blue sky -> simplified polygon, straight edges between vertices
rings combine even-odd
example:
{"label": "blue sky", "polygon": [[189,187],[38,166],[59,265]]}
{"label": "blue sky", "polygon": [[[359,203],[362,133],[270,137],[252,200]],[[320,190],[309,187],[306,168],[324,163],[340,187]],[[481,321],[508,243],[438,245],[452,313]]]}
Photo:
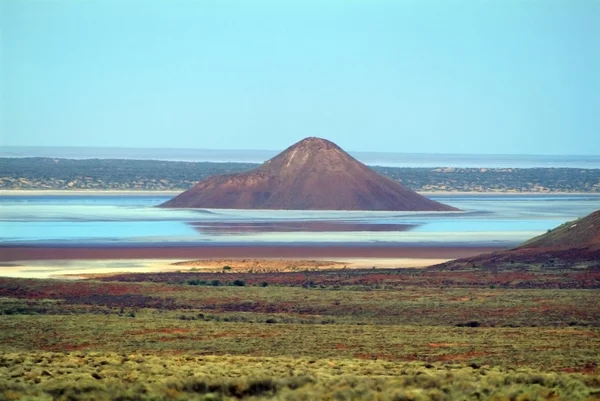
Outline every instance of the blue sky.
{"label": "blue sky", "polygon": [[188,1],[166,0],[0,0],[1,57],[0,145],[85,146],[233,149],[282,149],[306,136],[323,136],[352,151],[519,154],[600,154],[600,0],[493,1],[365,0],[242,0]]}

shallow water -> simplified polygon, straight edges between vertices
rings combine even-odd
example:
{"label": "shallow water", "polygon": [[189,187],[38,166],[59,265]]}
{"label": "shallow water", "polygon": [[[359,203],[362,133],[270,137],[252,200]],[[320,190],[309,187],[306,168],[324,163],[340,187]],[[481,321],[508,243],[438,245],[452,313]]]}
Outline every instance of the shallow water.
{"label": "shallow water", "polygon": [[68,245],[119,244],[252,244],[301,243],[305,244],[342,243],[362,244],[377,243],[392,243],[396,245],[426,244],[437,245],[492,245],[511,246],[544,232],[565,222],[585,215],[600,208],[600,195],[458,195],[448,194],[431,198],[459,208],[464,212],[393,212],[327,211],[203,210],[160,209],[153,207],[167,200],[170,196],[156,195],[120,195],[0,196],[0,245],[63,244]]}

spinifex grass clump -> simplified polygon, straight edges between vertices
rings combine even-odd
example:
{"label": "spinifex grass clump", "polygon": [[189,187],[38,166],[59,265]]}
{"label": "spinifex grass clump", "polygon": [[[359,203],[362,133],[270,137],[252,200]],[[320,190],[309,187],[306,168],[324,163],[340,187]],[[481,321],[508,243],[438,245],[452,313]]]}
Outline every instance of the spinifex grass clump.
{"label": "spinifex grass clump", "polygon": [[71,352],[57,353],[4,354],[0,360],[0,395],[5,399],[18,399],[25,396],[31,399],[67,399],[84,400],[107,399],[138,399],[157,400],[180,399],[279,399],[292,400],[359,399],[396,400],[557,400],[598,400],[600,381],[597,377],[542,372],[526,369],[508,369],[451,365],[347,359],[266,358],[214,356],[96,353]]}

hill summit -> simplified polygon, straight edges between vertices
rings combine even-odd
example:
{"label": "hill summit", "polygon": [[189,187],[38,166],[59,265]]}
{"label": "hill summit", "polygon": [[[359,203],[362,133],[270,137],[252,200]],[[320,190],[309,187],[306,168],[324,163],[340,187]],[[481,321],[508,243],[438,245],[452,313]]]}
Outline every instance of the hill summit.
{"label": "hill summit", "polygon": [[364,210],[397,211],[455,211],[459,209],[426,198],[390,179],[380,175],[351,156],[334,143],[321,138],[309,137],[296,143],[255,169],[243,173],[214,176],[200,182],[181,194],[161,205],[161,207],[178,208],[268,209],[291,210]]}

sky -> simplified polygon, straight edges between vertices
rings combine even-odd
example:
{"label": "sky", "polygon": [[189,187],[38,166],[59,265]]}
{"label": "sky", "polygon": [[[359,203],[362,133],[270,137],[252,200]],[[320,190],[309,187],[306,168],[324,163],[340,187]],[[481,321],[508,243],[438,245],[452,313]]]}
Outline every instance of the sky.
{"label": "sky", "polygon": [[0,0],[0,146],[73,146],[228,149],[282,149],[307,136],[324,137],[351,151],[419,153],[600,155],[600,0],[461,0],[268,0]]}

